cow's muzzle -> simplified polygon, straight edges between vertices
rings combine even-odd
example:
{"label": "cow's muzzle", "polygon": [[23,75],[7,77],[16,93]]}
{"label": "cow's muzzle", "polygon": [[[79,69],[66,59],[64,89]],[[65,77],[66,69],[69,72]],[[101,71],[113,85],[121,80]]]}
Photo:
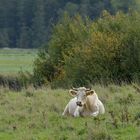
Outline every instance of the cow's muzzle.
{"label": "cow's muzzle", "polygon": [[81,106],[80,107],[82,106],[82,102],[78,101],[76,102],[77,106]]}

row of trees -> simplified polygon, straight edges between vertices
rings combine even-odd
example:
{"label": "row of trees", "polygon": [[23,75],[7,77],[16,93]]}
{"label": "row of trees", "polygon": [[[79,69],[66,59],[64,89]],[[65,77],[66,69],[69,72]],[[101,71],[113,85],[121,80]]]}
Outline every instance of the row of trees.
{"label": "row of trees", "polygon": [[125,82],[140,81],[140,25],[140,16],[138,12],[130,12],[127,14],[121,13],[123,12],[118,12],[113,16],[106,11],[104,11],[101,17],[97,20],[93,22],[87,17],[83,18],[79,15],[72,18],[66,14],[62,20],[55,26],[52,36],[47,46],[40,50],[38,58],[35,62],[35,66],[34,73],[36,78],[42,83],[50,83],[54,86],[65,86],[63,87],[72,86],[79,86],[89,84],[100,83],[104,83],[106,84],[112,82],[121,83],[122,81]]}
{"label": "row of trees", "polygon": [[112,13],[113,14],[117,12],[115,11],[121,10],[125,12],[127,12],[129,8],[134,9],[138,9],[138,5],[137,0],[122,0],[124,1],[118,0],[0,0],[0,48],[5,47],[31,48],[36,48],[42,46],[47,43],[50,37],[52,26],[54,24],[60,19],[65,11],[71,16],[75,16],[75,13],[79,13],[82,17],[87,16],[93,19],[97,18],[101,13],[105,9]]}

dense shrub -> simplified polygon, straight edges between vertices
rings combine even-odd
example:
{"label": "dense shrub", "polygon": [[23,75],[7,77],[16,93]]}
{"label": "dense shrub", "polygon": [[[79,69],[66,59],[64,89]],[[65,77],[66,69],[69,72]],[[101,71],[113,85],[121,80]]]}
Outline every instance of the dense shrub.
{"label": "dense shrub", "polygon": [[39,85],[33,75],[28,72],[24,72],[20,71],[19,74],[11,76],[8,76],[0,75],[0,87],[8,88],[9,89],[15,91],[21,91],[24,87],[25,89],[28,88],[30,86],[38,87]]}
{"label": "dense shrub", "polygon": [[19,79],[17,78],[19,77],[7,76],[1,76],[0,74],[0,86],[4,87],[8,87],[10,90],[19,91],[21,90],[22,86],[22,85]]}
{"label": "dense shrub", "polygon": [[48,45],[48,51],[45,49],[41,50],[35,63],[34,74],[39,76],[41,81],[42,79],[42,83],[50,83],[54,86],[73,86],[87,85],[97,83],[106,84],[112,82],[119,83],[123,82],[140,81],[140,36],[140,26],[139,28],[140,20],[140,15],[136,12],[131,12],[127,14],[123,14],[122,12],[118,12],[115,16],[110,15],[108,12],[104,11],[102,15],[98,20],[93,22],[86,18],[82,18],[77,14],[73,19],[67,15],[55,26],[51,39]]}

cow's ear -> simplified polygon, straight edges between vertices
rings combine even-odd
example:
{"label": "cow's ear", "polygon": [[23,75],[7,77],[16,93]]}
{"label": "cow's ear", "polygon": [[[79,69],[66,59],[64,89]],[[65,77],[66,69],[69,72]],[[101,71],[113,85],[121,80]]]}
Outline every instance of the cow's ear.
{"label": "cow's ear", "polygon": [[91,91],[87,91],[86,94],[87,96],[90,95],[94,94],[96,92],[93,90],[89,90]]}
{"label": "cow's ear", "polygon": [[71,89],[70,91],[69,89],[69,93],[73,96],[76,96],[77,92],[76,91]]}

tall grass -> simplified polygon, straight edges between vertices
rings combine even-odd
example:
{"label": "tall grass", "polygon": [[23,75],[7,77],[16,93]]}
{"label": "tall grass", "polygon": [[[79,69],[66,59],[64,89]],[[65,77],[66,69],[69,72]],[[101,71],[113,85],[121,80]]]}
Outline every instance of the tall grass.
{"label": "tall grass", "polygon": [[94,88],[97,93],[99,97],[103,102],[105,106],[106,111],[105,115],[101,115],[97,117],[88,117],[84,118],[80,117],[78,118],[66,117],[62,117],[61,115],[66,104],[71,98],[67,90],[60,89],[52,90],[48,88],[44,88],[36,90],[33,88],[29,88],[20,92],[12,92],[7,89],[0,88],[0,139],[5,140],[68,140],[123,140],[135,140],[140,138],[139,131],[140,133],[140,102],[139,98],[140,94],[130,85],[119,86],[111,85],[107,87],[103,87],[99,85],[95,85]]}

